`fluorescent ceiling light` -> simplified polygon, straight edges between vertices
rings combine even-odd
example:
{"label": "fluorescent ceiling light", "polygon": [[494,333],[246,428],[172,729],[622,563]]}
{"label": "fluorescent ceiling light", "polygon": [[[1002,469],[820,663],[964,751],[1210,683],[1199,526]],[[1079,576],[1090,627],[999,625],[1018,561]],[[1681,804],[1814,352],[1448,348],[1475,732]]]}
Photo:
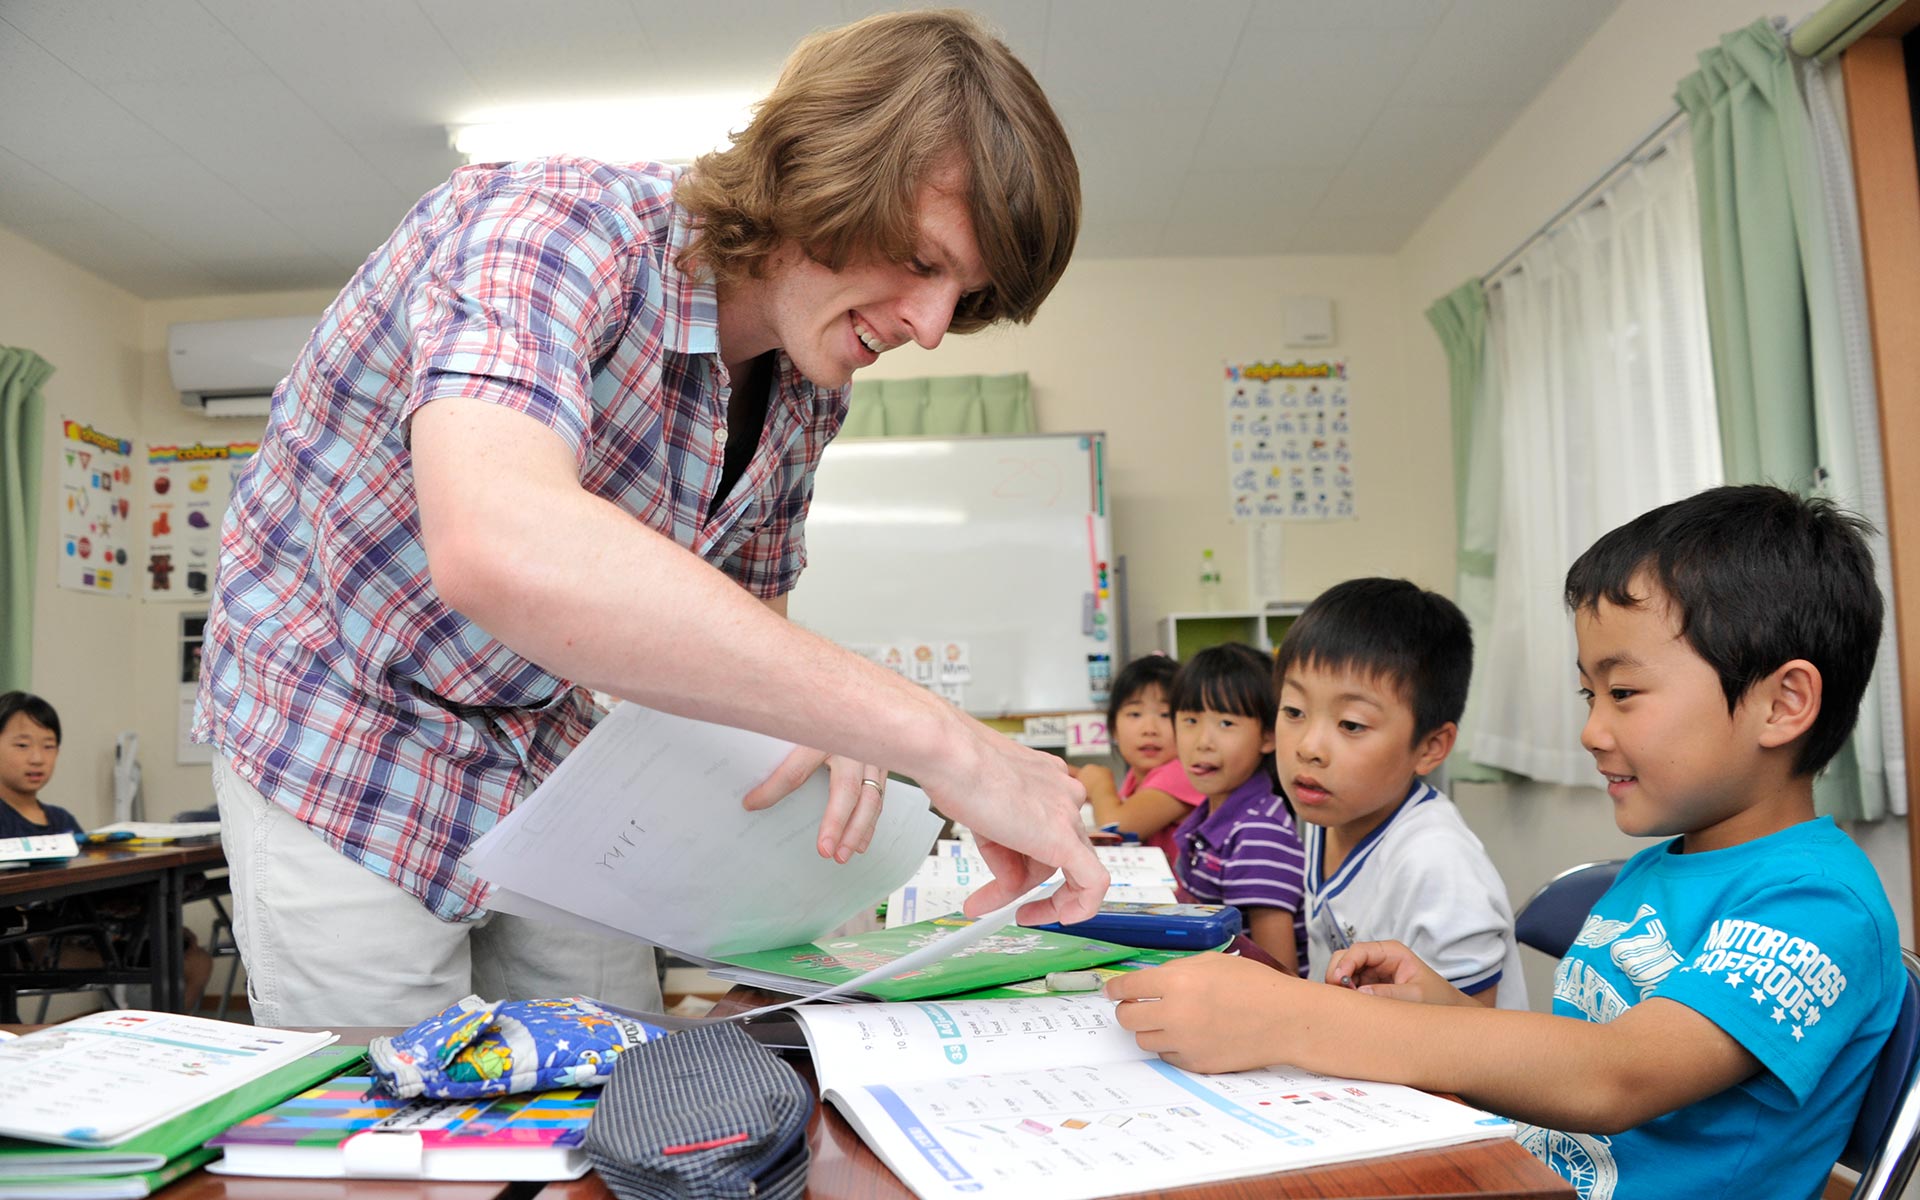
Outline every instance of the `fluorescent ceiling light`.
{"label": "fluorescent ceiling light", "polygon": [[736,92],[531,107],[448,126],[450,145],[470,163],[516,160],[555,154],[571,154],[611,161],[649,161],[685,163],[729,143],[733,133],[748,124],[756,93]]}

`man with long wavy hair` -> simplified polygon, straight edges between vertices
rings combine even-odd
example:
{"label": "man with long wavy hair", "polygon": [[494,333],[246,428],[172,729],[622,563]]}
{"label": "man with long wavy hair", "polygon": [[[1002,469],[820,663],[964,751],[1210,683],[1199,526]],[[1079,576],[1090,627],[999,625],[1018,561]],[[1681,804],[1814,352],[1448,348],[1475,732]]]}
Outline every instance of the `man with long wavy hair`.
{"label": "man with long wavy hair", "polygon": [[736,143],[688,168],[557,159],[467,167],[421,201],[330,307],[278,393],[261,451],[235,491],[209,623],[196,737],[218,747],[215,775],[256,1019],[267,1024],[406,1024],[476,989],[490,998],[582,994],[647,1008],[658,1002],[650,951],[493,913],[459,856],[584,736],[597,713],[588,689],[821,748],[798,751],[745,802],[770,806],[826,761],[833,779],[817,852],[844,861],[871,839],[890,768],[912,775],[945,813],[974,828],[997,873],[975,907],[1006,901],[1061,867],[1067,885],[1028,915],[1040,920],[1091,916],[1107,881],[1076,823],[1081,790],[1056,759],[1018,747],[929,694],[782,619],[805,559],[803,527],[819,453],[843,421],[850,375],[891,348],[1032,317],[1065,268],[1079,223],[1078,173],[1064,131],[1031,75],[1000,42],[962,12],[887,13],[804,41]]}

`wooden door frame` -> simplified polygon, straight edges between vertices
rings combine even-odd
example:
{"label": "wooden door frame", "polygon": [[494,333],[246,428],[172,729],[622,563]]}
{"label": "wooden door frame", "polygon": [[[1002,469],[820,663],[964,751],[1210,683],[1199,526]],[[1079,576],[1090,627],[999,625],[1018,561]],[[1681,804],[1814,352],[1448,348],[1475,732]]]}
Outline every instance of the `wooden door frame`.
{"label": "wooden door frame", "polygon": [[1868,292],[1887,498],[1887,530],[1894,590],[1891,601],[1898,628],[1898,654],[1908,800],[1908,847],[1913,928],[1920,929],[1920,807],[1912,802],[1920,782],[1920,181],[1903,38],[1920,24],[1920,0],[1907,0],[1841,55]]}

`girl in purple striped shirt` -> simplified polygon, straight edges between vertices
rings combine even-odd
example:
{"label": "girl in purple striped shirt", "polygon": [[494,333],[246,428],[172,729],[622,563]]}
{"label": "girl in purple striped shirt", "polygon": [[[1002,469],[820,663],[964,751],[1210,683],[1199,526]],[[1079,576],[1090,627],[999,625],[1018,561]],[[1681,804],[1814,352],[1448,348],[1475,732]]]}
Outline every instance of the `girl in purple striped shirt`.
{"label": "girl in purple striped shirt", "polygon": [[1249,936],[1285,968],[1304,975],[1306,964],[1306,924],[1300,917],[1305,892],[1305,856],[1288,803],[1277,789],[1273,760],[1277,706],[1268,657],[1247,645],[1231,643],[1201,651],[1184,664],[1174,682],[1175,734],[1180,760],[1192,785],[1208,800],[1185,819],[1176,834],[1175,872],[1183,888],[1196,903],[1232,904],[1241,910]]}

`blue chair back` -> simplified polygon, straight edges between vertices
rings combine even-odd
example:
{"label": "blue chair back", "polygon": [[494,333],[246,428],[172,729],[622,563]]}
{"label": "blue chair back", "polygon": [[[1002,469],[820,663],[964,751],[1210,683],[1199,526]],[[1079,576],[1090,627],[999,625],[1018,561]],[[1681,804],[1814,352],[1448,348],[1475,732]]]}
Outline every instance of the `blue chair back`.
{"label": "blue chair back", "polygon": [[1523,906],[1515,921],[1515,934],[1518,941],[1556,958],[1564,957],[1583,925],[1594,904],[1611,885],[1625,860],[1615,859],[1583,864],[1570,868],[1543,884]]}
{"label": "blue chair back", "polygon": [[1916,1060],[1920,1058],[1920,958],[1906,950],[1901,951],[1907,978],[1900,1011],[1875,1067],[1859,1113],[1840,1159],[1842,1164],[1860,1173],[1860,1180],[1851,1194],[1852,1200],[1880,1200],[1901,1195],[1920,1158],[1920,1078],[1916,1077]]}

